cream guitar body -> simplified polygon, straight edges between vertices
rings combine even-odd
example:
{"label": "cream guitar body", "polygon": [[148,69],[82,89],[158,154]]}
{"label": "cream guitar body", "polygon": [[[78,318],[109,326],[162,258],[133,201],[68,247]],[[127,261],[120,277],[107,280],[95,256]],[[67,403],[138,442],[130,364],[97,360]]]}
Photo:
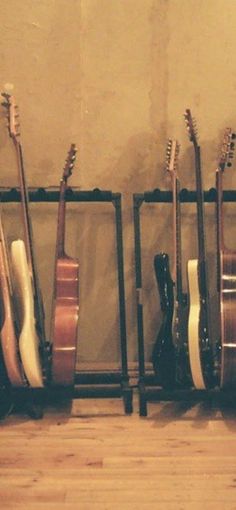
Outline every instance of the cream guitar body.
{"label": "cream guitar body", "polygon": [[188,347],[190,363],[191,373],[194,385],[198,389],[206,389],[202,373],[202,369],[200,353],[199,334],[199,320],[201,307],[201,303],[199,290],[198,277],[198,259],[189,260],[187,265],[187,269],[189,292],[189,307],[188,330]]}
{"label": "cream guitar body", "polygon": [[25,386],[25,380],[19,354],[18,337],[17,324],[14,307],[12,285],[7,247],[5,240],[1,216],[0,218],[0,285],[1,307],[0,324],[1,322],[0,331],[0,339],[3,357],[9,380],[12,386],[17,387]]}
{"label": "cream guitar body", "polygon": [[188,342],[191,373],[195,388],[200,390],[214,387],[215,383],[213,344],[211,334],[210,307],[209,287],[206,252],[205,239],[204,204],[204,194],[202,182],[201,159],[201,151],[197,139],[197,133],[196,124],[188,108],[184,115],[189,137],[194,147],[195,163],[196,195],[197,217],[197,226],[198,256],[197,260],[190,260],[188,264],[189,294]]}
{"label": "cream guitar body", "polygon": [[20,316],[22,317],[21,328],[19,338],[19,348],[25,374],[31,387],[43,387],[43,379],[42,370],[39,352],[39,341],[36,329],[36,323],[34,313],[34,301],[31,278],[29,270],[24,242],[21,240],[12,241],[11,250],[12,265],[15,283],[17,297],[19,302]]}

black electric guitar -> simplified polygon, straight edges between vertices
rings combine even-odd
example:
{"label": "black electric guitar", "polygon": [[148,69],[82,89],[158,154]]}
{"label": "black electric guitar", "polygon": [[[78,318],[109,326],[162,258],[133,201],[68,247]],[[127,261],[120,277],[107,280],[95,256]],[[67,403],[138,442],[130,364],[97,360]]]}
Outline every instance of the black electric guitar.
{"label": "black electric guitar", "polygon": [[163,316],[162,323],[155,342],[152,354],[152,358],[153,368],[159,384],[165,389],[171,389],[175,387],[175,349],[172,337],[172,331],[173,309],[174,305],[173,282],[171,276],[169,264],[169,256],[165,253],[160,253],[154,256],[154,268],[159,292],[161,309]]}
{"label": "black electric guitar", "polygon": [[233,156],[235,135],[229,127],[225,132],[222,145],[220,158],[216,173],[217,205],[217,278],[220,308],[220,358],[219,362],[220,370],[220,387],[227,388],[236,389],[236,250],[228,249],[225,245],[224,241],[223,220],[223,174],[227,166],[231,166],[231,160]]}
{"label": "black electric guitar", "polygon": [[172,277],[174,284],[174,305],[172,327],[172,337],[175,348],[176,364],[176,385],[185,387],[192,385],[192,380],[189,360],[188,345],[188,334],[187,327],[189,310],[187,294],[183,292],[182,263],[181,223],[180,183],[178,175],[178,158],[180,146],[177,140],[169,140],[167,146],[166,169],[171,178],[173,201],[173,236],[174,260]]}
{"label": "black electric guitar", "polygon": [[[158,381],[166,389],[174,387],[176,382],[176,368],[175,347],[173,341],[172,333],[174,309],[174,283],[171,276],[169,260],[168,254],[164,253],[159,253],[154,258],[154,268],[159,292],[161,309],[163,317],[160,329],[157,335],[152,354],[152,358],[153,368]],[[166,163],[167,171],[174,171],[177,156],[179,148],[177,142],[168,141],[166,153]],[[176,198],[176,193],[174,195]]]}
{"label": "black electric guitar", "polygon": [[204,209],[204,201],[202,184],[200,148],[197,138],[196,124],[192,117],[190,109],[186,109],[184,116],[190,141],[193,143],[195,159],[196,192],[197,196],[197,222],[198,244],[198,259],[188,261],[188,270],[189,297],[190,305],[188,327],[188,345],[192,377],[194,385],[197,389],[205,389],[214,386],[213,351],[210,335],[210,315],[209,302],[208,283],[207,266],[205,244]]}

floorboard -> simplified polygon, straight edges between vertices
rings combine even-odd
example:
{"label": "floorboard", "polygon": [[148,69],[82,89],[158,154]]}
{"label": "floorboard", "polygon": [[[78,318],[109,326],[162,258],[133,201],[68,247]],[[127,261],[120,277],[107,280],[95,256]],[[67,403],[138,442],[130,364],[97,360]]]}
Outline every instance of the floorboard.
{"label": "floorboard", "polygon": [[13,414],[0,422],[0,487],[1,509],[50,510],[121,510],[198,510],[202,507],[206,510],[236,510],[236,411],[231,408],[219,408],[213,404],[199,404],[192,406],[186,403],[148,403],[148,417],[140,418],[138,414],[138,403],[134,401],[134,413],[130,416],[124,416],[122,402],[118,399],[74,400],[71,405],[65,404],[46,409],[42,420],[32,420],[27,415]]}

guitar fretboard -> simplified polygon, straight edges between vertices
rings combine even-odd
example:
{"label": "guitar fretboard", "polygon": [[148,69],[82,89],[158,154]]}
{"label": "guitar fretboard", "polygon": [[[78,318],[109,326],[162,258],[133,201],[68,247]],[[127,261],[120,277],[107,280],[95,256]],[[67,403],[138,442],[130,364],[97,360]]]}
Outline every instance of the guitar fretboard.
{"label": "guitar fretboard", "polygon": [[201,298],[206,300],[207,296],[207,280],[206,259],[205,236],[204,213],[204,199],[202,182],[201,163],[201,159],[200,146],[194,143],[195,155],[195,163],[196,183],[197,205],[197,214],[198,236],[198,257],[199,265],[198,263],[199,279],[199,289]]}
{"label": "guitar fretboard", "polygon": [[182,299],[182,258],[181,235],[181,221],[180,200],[179,196],[180,190],[180,184],[178,180],[174,174],[173,179],[173,183],[172,187],[173,193],[173,204],[174,226],[174,239],[175,261],[175,279],[174,277],[176,288],[176,296],[179,303]]}

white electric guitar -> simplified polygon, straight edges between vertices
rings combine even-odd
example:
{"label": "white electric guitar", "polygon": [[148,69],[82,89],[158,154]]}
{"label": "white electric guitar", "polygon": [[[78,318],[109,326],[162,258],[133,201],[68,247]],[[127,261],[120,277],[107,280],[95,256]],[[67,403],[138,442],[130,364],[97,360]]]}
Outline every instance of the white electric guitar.
{"label": "white electric guitar", "polygon": [[209,301],[208,288],[207,267],[205,245],[204,212],[204,203],[201,172],[201,167],[200,146],[198,145],[195,121],[193,121],[190,110],[187,109],[184,116],[189,137],[194,146],[197,204],[198,247],[198,259],[188,261],[187,267],[189,291],[189,303],[190,307],[189,311],[188,330],[188,346],[191,372],[194,385],[197,389],[205,389],[214,386],[213,353],[210,335],[210,324]]}
{"label": "white electric guitar", "polygon": [[0,338],[1,348],[6,369],[9,380],[12,386],[17,387],[25,386],[25,380],[22,365],[19,354],[18,327],[18,322],[16,317],[13,297],[12,278],[8,252],[4,234],[1,213],[0,216],[0,285],[1,303],[0,326]]}
{"label": "white electric guitar", "polygon": [[7,108],[9,133],[14,143],[16,152],[19,175],[24,232],[24,241],[20,239],[13,241],[11,246],[12,268],[15,284],[14,289],[16,293],[21,321],[19,339],[19,348],[25,374],[30,386],[35,387],[43,387],[44,383],[43,370],[46,350],[45,343],[44,318],[42,301],[39,289],[33,251],[32,232],[28,206],[28,193],[24,173],[22,147],[21,148],[18,117],[19,117],[17,106],[15,104],[14,97],[6,93],[2,93],[4,100],[3,105]]}

